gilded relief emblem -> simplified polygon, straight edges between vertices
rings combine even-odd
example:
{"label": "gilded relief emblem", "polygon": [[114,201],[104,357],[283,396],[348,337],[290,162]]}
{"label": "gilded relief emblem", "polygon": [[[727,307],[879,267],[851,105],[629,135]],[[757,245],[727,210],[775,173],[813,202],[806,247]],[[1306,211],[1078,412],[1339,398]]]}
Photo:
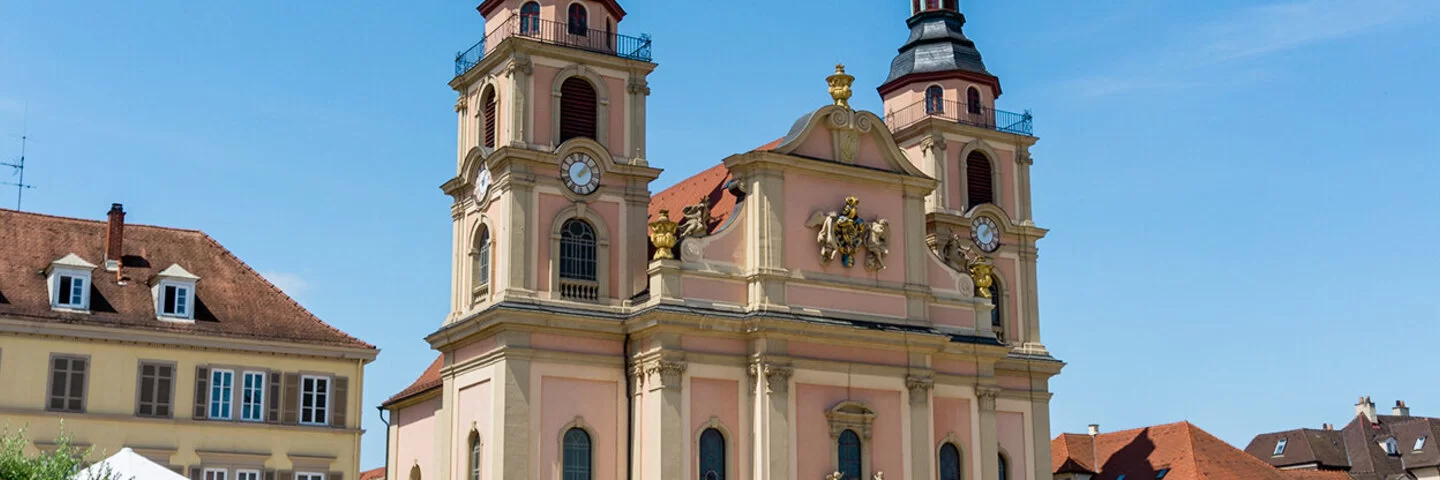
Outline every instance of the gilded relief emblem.
{"label": "gilded relief emblem", "polygon": [[859,200],[854,196],[848,197],[841,212],[815,212],[806,223],[807,228],[818,228],[817,241],[822,264],[828,264],[839,254],[843,267],[853,267],[857,256],[863,246],[867,254],[865,264],[866,270],[875,271],[885,269],[884,258],[888,253],[888,221],[881,219],[867,221],[859,215],[858,206]]}

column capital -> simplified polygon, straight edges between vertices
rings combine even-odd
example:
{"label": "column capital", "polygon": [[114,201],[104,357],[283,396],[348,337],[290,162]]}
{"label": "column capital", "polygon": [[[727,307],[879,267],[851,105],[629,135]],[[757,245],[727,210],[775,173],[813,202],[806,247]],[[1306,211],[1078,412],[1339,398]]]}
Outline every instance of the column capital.
{"label": "column capital", "polygon": [[749,370],[750,375],[763,380],[768,392],[783,394],[788,392],[788,384],[789,380],[793,374],[793,369],[787,366],[783,366],[760,362],[755,362],[750,365]]}
{"label": "column capital", "polygon": [[977,398],[979,402],[979,408],[981,411],[992,412],[996,410],[996,401],[1003,389],[991,386],[977,386],[975,390]]}
{"label": "column capital", "polygon": [[649,362],[644,368],[644,375],[649,378],[652,389],[662,389],[679,391],[682,387],[683,375],[687,368],[687,364],[682,361],[659,359]]}
{"label": "column capital", "polygon": [[927,403],[929,398],[929,392],[932,390],[934,383],[933,377],[927,376],[911,375],[906,378],[906,386],[909,391],[910,405],[922,405]]}

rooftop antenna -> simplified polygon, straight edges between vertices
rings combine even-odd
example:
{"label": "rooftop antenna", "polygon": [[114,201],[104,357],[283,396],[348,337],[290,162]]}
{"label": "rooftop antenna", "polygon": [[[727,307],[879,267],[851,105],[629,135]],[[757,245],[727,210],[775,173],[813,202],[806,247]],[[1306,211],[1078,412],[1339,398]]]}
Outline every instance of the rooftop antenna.
{"label": "rooftop antenna", "polygon": [[0,182],[0,185],[3,185],[16,187],[17,193],[16,211],[21,210],[23,198],[23,192],[27,189],[36,188],[32,185],[26,184],[24,180],[25,156],[26,148],[28,141],[28,103],[27,101],[26,112],[26,118],[25,125],[22,130],[21,143],[21,153],[17,163],[6,163],[0,162],[0,166],[10,167],[13,171],[12,175],[18,175],[18,180],[14,182]]}

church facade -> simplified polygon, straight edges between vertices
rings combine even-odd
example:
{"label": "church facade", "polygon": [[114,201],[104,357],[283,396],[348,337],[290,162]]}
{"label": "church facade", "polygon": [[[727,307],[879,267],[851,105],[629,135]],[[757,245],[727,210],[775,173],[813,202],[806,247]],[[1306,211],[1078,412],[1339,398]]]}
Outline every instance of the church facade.
{"label": "church facade", "polygon": [[441,187],[453,200],[452,313],[426,340],[440,355],[413,384],[381,405],[389,414],[386,479],[808,479],[1050,479],[1049,380],[1064,367],[1042,344],[1037,299],[1036,242],[1047,233],[1032,220],[1029,182],[1031,117],[994,110],[1001,85],[962,30],[965,20],[954,0],[912,0],[909,34],[883,86],[884,116],[850,108],[853,78],[840,67],[826,79],[831,99],[801,116],[784,138],[719,163],[653,196],[649,189],[662,170],[645,157],[647,78],[654,68],[647,38],[616,34],[626,12],[613,0],[487,0],[477,8],[486,20],[486,39],[458,57],[455,79],[459,141],[456,175]]}

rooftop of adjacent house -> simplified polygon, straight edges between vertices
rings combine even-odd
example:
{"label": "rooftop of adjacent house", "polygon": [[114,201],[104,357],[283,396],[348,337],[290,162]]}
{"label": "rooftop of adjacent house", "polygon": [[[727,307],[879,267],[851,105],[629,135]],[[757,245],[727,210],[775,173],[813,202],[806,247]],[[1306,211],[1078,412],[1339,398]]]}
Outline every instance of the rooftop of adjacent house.
{"label": "rooftop of adjacent house", "polygon": [[1434,440],[1440,436],[1440,418],[1411,416],[1409,407],[1402,401],[1397,401],[1391,415],[1379,415],[1370,397],[1361,397],[1355,406],[1355,416],[1339,430],[1327,424],[1320,429],[1298,429],[1260,434],[1254,437],[1244,451],[1277,467],[1342,471],[1355,480],[1390,480],[1396,478],[1409,478],[1408,473],[1416,469],[1440,467],[1440,447]]}
{"label": "rooftop of adjacent house", "polygon": [[1256,480],[1338,480],[1349,478],[1340,472],[1294,471],[1280,470],[1230,445],[1188,422],[1175,423],[1108,433],[1084,434],[1062,434],[1051,441],[1052,470],[1056,473],[1084,473],[1093,475],[1095,480]]}
{"label": "rooftop of adjacent house", "polygon": [[[376,349],[320,320],[205,233],[193,230],[123,223],[124,212],[117,203],[113,208],[110,222],[56,216],[0,209],[0,317],[39,324],[63,324],[300,344]],[[186,321],[163,321],[158,314],[155,288],[160,277],[194,281],[193,301],[187,308],[191,318]],[[47,271],[58,268],[90,273],[86,308],[56,308]],[[107,238],[117,211],[123,228],[123,236],[113,239]],[[107,249],[118,248],[119,258],[107,265]]]}
{"label": "rooftop of adjacent house", "polygon": [[443,385],[443,380],[440,373],[443,364],[444,356],[442,354],[435,359],[429,367],[409,386],[394,395],[381,404],[382,407],[386,407],[416,396],[437,388]]}
{"label": "rooftop of adjacent house", "polygon": [[373,469],[364,471],[363,471],[358,474],[358,480],[384,480],[385,476],[385,468],[383,467]]}

